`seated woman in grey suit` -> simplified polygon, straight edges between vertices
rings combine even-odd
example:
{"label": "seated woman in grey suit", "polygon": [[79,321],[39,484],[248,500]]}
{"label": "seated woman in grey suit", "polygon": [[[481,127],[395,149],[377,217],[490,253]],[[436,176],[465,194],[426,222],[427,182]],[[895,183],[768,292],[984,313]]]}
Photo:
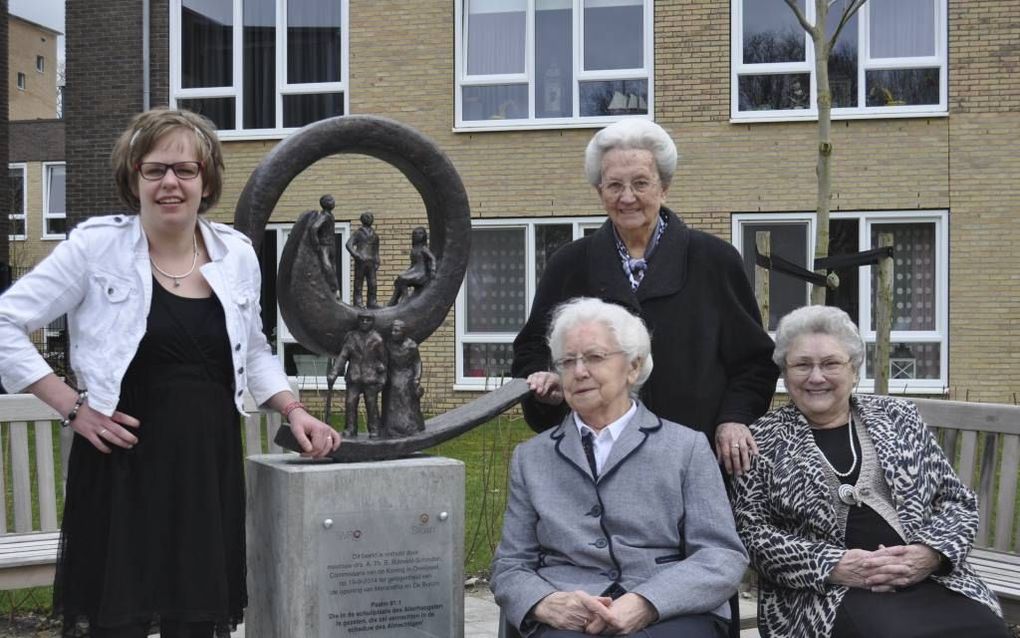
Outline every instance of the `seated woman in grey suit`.
{"label": "seated woman in grey suit", "polygon": [[549,342],[555,365],[561,376],[563,397],[572,411],[559,425],[516,447],[511,466],[511,485],[502,536],[492,567],[492,591],[507,617],[525,636],[545,638],[600,634],[703,638],[726,635],[729,599],[736,591],[749,559],[737,535],[719,470],[707,438],[701,433],[655,416],[634,397],[652,370],[649,335],[642,321],[620,306],[582,297],[558,307],[551,323]]}

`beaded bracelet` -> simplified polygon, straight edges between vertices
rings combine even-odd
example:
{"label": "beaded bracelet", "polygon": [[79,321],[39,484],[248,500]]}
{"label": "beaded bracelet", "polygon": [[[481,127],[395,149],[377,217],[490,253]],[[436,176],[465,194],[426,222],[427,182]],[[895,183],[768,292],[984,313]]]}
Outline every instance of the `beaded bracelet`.
{"label": "beaded bracelet", "polygon": [[87,389],[77,390],[78,396],[73,407],[65,419],[62,419],[60,423],[62,428],[69,426],[71,422],[75,420],[80,409],[87,399],[88,395]]}
{"label": "beaded bracelet", "polygon": [[281,411],[282,417],[289,420],[289,417],[292,412],[297,409],[305,409],[307,412],[307,409],[305,405],[299,401],[295,400],[287,404]]}

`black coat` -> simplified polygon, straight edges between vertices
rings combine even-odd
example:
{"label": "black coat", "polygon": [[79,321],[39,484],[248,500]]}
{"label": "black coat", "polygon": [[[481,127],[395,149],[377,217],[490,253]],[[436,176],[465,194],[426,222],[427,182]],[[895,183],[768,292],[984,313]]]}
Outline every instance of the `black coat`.
{"label": "black coat", "polygon": [[[550,314],[558,304],[579,296],[597,297],[621,305],[642,317],[652,336],[653,372],[641,391],[641,399],[654,414],[703,432],[714,442],[715,427],[722,422],[752,423],[768,410],[780,370],[770,361],[775,344],[761,326],[760,315],[739,254],[731,245],[712,235],[688,228],[675,214],[664,208],[669,220],[639,288],[633,291],[619,259],[610,220],[594,233],[564,246],[552,256],[541,278],[528,321],[515,340],[512,373],[515,378],[552,368],[546,338]],[[559,423],[567,411],[566,405],[548,406],[528,396],[523,403],[525,419],[534,430],[542,431]]]}

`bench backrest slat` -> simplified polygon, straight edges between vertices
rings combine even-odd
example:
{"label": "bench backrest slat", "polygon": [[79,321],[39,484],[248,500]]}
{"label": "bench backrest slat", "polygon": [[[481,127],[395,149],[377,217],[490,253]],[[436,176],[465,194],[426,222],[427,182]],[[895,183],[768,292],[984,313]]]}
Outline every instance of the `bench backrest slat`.
{"label": "bench backrest slat", "polygon": [[30,476],[30,467],[27,424],[24,420],[10,423],[10,445],[12,480],[14,507],[14,530],[19,533],[32,532],[32,494]]}
{"label": "bench backrest slat", "polygon": [[974,475],[976,456],[978,434],[974,431],[964,431],[961,435],[961,444],[960,459],[958,469],[958,473],[965,484],[973,490],[975,487],[975,479]]}
{"label": "bench backrest slat", "polygon": [[[0,430],[0,534],[4,534],[8,533],[7,510],[8,503],[6,485],[6,460],[7,456],[4,444],[5,438]],[[8,442],[7,448],[10,447]]]}
{"label": "bench backrest slat", "polygon": [[979,513],[980,519],[975,544],[982,547],[990,547],[989,535],[992,504],[994,503],[994,478],[998,446],[998,435],[994,433],[986,433],[984,439],[984,447],[981,456],[977,493],[979,505]]}
{"label": "bench backrest slat", "polygon": [[55,469],[54,464],[54,449],[52,437],[52,421],[35,421],[35,450],[40,521],[40,529],[44,531],[53,531],[58,529],[57,515]]}
{"label": "bench backrest slat", "polygon": [[1013,526],[1017,485],[1018,465],[1020,450],[1020,435],[1001,435],[1002,441],[1002,460],[999,475],[999,487],[996,505],[996,520],[994,530],[994,539],[992,545],[995,549],[1006,551],[1010,549]]}

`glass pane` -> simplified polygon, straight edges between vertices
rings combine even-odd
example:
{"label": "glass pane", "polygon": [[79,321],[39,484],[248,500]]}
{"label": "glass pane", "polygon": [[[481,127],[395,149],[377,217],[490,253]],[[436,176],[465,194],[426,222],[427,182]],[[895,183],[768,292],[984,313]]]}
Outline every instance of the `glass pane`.
{"label": "glass pane", "polygon": [[570,3],[565,3],[559,0],[538,0],[536,4],[535,25],[536,53],[535,67],[536,89],[536,116],[540,118],[568,117],[572,115],[573,86],[572,29],[572,12]]}
{"label": "glass pane", "polygon": [[275,0],[244,0],[244,27],[243,32],[244,60],[244,94],[243,98],[244,120],[244,128],[276,128],[275,25]]}
{"label": "glass pane", "polygon": [[866,71],[867,106],[897,106],[939,103],[939,88],[940,68],[925,68],[921,69],[911,69]]}
{"label": "glass pane", "polygon": [[[836,269],[839,280],[839,286],[834,290],[826,289],[826,305],[838,307],[847,312],[855,324],[859,324],[859,295],[860,267],[849,267]],[[855,219],[830,219],[830,226],[829,255],[836,255],[853,254],[859,252],[859,221]]]}
{"label": "glass pane", "polygon": [[211,120],[219,130],[231,130],[235,128],[234,98],[202,98],[200,99],[192,99],[178,100],[179,108],[186,109],[203,115]]}
{"label": "glass pane", "polygon": [[[895,342],[890,344],[889,377],[890,381],[902,381],[908,379],[940,379],[940,365],[941,343],[923,343]],[[876,348],[874,343],[868,343],[867,348],[867,360],[868,376],[873,378],[874,360]]]}
{"label": "glass pane", "polygon": [[66,167],[62,165],[47,167],[48,178],[47,209],[47,214],[62,214],[66,212],[65,198],[66,186]]}
{"label": "glass pane", "polygon": [[580,116],[593,116],[641,114],[648,114],[647,95],[647,80],[624,80],[585,82],[580,84]]}
{"label": "glass pane", "polygon": [[9,169],[9,176],[10,210],[11,214],[24,214],[24,188],[25,174],[23,170],[19,168],[17,169]]}
{"label": "glass pane", "polygon": [[519,73],[525,73],[526,21],[526,0],[468,0],[467,51],[467,74],[472,75]]}
{"label": "glass pane", "polygon": [[483,120],[522,119],[528,117],[528,87],[525,83],[516,85],[474,86],[463,86],[463,116],[465,120]]}
{"label": "glass pane", "polygon": [[643,68],[644,64],[643,4],[642,0],[584,0],[584,70],[630,69]]}
{"label": "glass pane", "polygon": [[67,225],[65,218],[50,218],[46,220],[46,234],[58,234],[56,235],[66,234]]}
{"label": "glass pane", "polygon": [[[744,223],[742,227],[743,237],[741,251],[748,280],[754,285],[755,273],[756,232],[768,230],[771,234],[771,253],[805,268],[807,267],[808,225],[805,221],[796,223]],[[807,303],[807,284],[793,276],[773,270],[769,278],[769,330],[775,330],[778,320],[791,311]]]}
{"label": "glass pane", "polygon": [[468,332],[498,332],[515,334],[522,327],[525,320],[525,255],[525,228],[494,229],[478,228],[472,230],[472,249],[466,279],[466,326]]}
{"label": "glass pane", "polygon": [[[299,376],[299,382],[303,381],[300,377],[325,377],[329,371],[328,357],[315,354],[298,343],[285,343],[283,347],[284,355],[284,366],[286,373],[290,376]],[[336,400],[334,397],[334,405]]]}
{"label": "glass pane", "polygon": [[10,218],[9,225],[9,235],[25,236],[26,234],[24,217],[20,218]]}
{"label": "glass pane", "polygon": [[546,265],[553,254],[561,247],[572,241],[572,226],[568,224],[537,224],[535,228],[535,240],[536,244],[535,257],[535,273],[536,281],[540,281]]}
{"label": "glass pane", "polygon": [[[783,0],[744,0],[742,5],[743,9],[743,60],[744,64],[805,61],[806,49],[806,34],[793,13]],[[800,9],[804,11],[804,0],[799,0]]]}
{"label": "glass pane", "polygon": [[341,82],[341,0],[288,0],[287,39],[288,72],[287,77],[289,83]]}
{"label": "glass pane", "polygon": [[747,75],[739,77],[739,111],[804,109],[809,108],[810,92],[810,74],[766,75]]}
{"label": "glass pane", "polygon": [[870,12],[870,52],[872,58],[927,56],[935,55],[936,19],[936,0],[871,0],[868,5]]}
{"label": "glass pane", "polygon": [[309,94],[283,95],[283,114],[285,127],[300,127],[319,120],[334,116],[343,115],[343,93],[329,93],[325,94]]}
{"label": "glass pane", "polygon": [[463,348],[464,376],[476,378],[511,377],[512,343],[464,343]]}
{"label": "glass pane", "polygon": [[183,88],[232,86],[232,50],[233,0],[183,0],[181,20],[181,80]]}
{"label": "glass pane", "polygon": [[[935,223],[907,223],[903,224],[876,224],[872,226],[872,245],[877,246],[879,232],[892,232],[894,239],[894,264],[892,330],[936,330],[937,294],[935,231]],[[872,268],[872,280],[873,298],[878,293],[877,268]],[[876,304],[873,300],[872,325],[875,326]]]}
{"label": "glass pane", "polygon": [[[829,80],[833,107],[857,107],[858,67],[858,12],[844,26],[832,51],[828,62]],[[840,0],[830,8],[827,21],[827,34],[831,35],[835,30],[848,0]]]}

